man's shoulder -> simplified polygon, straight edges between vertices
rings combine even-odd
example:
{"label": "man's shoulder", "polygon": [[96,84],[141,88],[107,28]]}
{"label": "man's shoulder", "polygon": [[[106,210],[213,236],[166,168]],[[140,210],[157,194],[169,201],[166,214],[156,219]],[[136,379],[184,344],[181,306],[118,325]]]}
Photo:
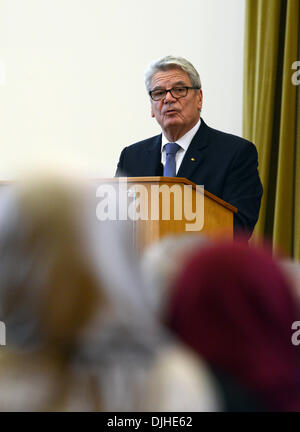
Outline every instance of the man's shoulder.
{"label": "man's shoulder", "polygon": [[232,150],[237,149],[246,149],[255,150],[256,148],[254,144],[250,141],[237,135],[229,133],[210,127],[205,124],[208,134],[208,138],[210,142],[216,145],[226,146],[227,149],[231,148]]}
{"label": "man's shoulder", "polygon": [[133,177],[138,176],[144,176],[147,171],[151,175],[156,175],[155,173],[161,171],[160,163],[161,135],[157,135],[141,141],[139,141],[124,148],[121,153],[116,173],[116,176],[124,175]]}
{"label": "man's shoulder", "polygon": [[134,143],[126,147],[126,151],[144,151],[142,150],[147,149],[149,150],[149,146],[152,145],[156,145],[160,144],[161,140],[161,134],[159,134]]}

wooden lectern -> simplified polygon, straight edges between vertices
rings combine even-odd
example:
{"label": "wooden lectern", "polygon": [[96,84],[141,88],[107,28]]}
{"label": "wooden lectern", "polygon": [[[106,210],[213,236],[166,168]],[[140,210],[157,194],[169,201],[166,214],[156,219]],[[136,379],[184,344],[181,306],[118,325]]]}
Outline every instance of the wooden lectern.
{"label": "wooden lectern", "polygon": [[114,187],[119,204],[123,209],[119,210],[120,219],[129,220],[133,230],[134,241],[139,252],[151,243],[159,240],[164,236],[174,234],[192,233],[203,234],[210,237],[228,236],[233,239],[233,215],[237,212],[236,208],[217,197],[185,178],[155,177],[118,177],[120,178],[102,179],[97,181],[98,185],[110,185]]}

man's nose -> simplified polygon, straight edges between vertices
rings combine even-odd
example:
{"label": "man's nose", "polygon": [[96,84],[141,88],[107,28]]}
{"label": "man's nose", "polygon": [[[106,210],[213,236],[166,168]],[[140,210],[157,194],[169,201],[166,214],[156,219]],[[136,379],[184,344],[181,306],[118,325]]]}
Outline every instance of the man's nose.
{"label": "man's nose", "polygon": [[166,95],[164,99],[164,103],[166,103],[175,102],[176,100],[177,99],[173,97],[170,91],[169,90],[166,94]]}

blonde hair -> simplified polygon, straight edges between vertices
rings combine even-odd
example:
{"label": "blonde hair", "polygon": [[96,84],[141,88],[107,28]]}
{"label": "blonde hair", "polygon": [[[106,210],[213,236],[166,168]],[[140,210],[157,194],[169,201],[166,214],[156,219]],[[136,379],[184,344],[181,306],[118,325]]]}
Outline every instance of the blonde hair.
{"label": "blonde hair", "polygon": [[2,232],[0,236],[0,274],[1,282],[0,293],[1,315],[7,324],[8,338],[16,345],[34,345],[35,343],[53,347],[67,351],[76,343],[82,329],[92,317],[94,312],[103,301],[103,295],[89,262],[87,248],[84,247],[80,230],[80,198],[69,182],[53,177],[45,177],[27,181],[15,187],[14,197],[2,223]]}

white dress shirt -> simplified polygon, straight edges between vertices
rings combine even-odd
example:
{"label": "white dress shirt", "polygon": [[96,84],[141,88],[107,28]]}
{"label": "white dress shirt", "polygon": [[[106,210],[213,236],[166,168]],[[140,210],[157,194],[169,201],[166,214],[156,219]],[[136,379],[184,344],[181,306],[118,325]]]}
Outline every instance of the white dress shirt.
{"label": "white dress shirt", "polygon": [[[178,171],[183,159],[186,152],[191,142],[199,128],[201,123],[201,119],[199,117],[199,120],[195,126],[191,129],[183,136],[175,142],[181,147],[177,152],[176,155],[176,175]],[[163,165],[164,166],[165,166],[166,160],[166,154],[165,145],[170,142],[165,136],[162,132],[161,156],[161,161]]]}

